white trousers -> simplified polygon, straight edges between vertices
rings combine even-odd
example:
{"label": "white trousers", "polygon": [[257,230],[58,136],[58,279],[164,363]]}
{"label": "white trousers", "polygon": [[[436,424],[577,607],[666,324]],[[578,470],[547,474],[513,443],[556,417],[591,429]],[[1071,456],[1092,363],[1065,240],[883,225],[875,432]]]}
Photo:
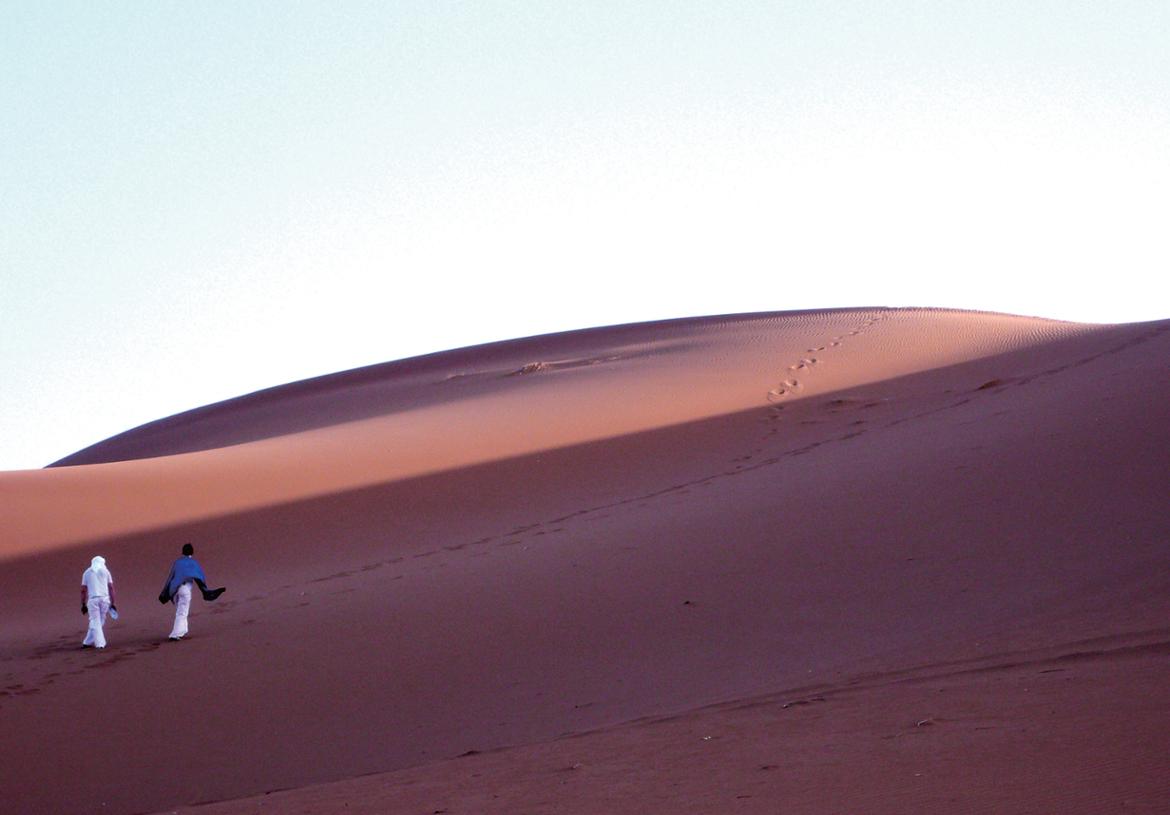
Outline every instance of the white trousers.
{"label": "white trousers", "polygon": [[92,645],[98,648],[105,648],[107,643],[103,629],[104,624],[111,603],[107,597],[100,597],[87,599],[89,622],[88,630],[83,641],[83,645]]}
{"label": "white trousers", "polygon": [[173,601],[175,605],[175,615],[173,627],[169,637],[174,638],[180,638],[188,634],[188,615],[191,603],[192,589],[192,584],[188,582],[181,585],[176,592]]}

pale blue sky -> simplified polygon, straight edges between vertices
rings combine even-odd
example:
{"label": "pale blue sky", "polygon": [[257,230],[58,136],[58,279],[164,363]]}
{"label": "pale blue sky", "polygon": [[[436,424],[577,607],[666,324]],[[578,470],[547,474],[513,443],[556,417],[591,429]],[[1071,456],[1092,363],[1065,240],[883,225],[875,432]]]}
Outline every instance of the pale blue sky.
{"label": "pale blue sky", "polygon": [[142,422],[287,381],[469,344],[573,328],[700,314],[868,305],[957,306],[1101,323],[1169,318],[1167,220],[1170,159],[1170,6],[1163,2],[496,2],[68,3],[0,2],[0,469],[35,468]]}

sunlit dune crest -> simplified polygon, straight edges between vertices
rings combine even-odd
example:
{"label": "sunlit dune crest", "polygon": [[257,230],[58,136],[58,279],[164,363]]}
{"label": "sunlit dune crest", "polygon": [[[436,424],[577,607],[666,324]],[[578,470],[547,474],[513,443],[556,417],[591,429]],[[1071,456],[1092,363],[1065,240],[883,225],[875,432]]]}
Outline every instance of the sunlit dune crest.
{"label": "sunlit dune crest", "polygon": [[[59,464],[114,463],[96,470],[58,468],[8,479],[22,509],[12,521],[18,533],[1,551],[6,554],[246,510],[770,406],[778,410],[787,404],[840,390],[1002,353],[1042,339],[1077,335],[1088,327],[1045,320],[960,312],[876,309],[808,312],[695,319],[574,332],[443,353],[297,383],[185,413],[128,432],[62,460]],[[64,498],[56,490],[64,489],[75,509],[51,528],[44,524],[45,512]],[[123,499],[148,490],[156,497],[129,514],[121,510]]]}

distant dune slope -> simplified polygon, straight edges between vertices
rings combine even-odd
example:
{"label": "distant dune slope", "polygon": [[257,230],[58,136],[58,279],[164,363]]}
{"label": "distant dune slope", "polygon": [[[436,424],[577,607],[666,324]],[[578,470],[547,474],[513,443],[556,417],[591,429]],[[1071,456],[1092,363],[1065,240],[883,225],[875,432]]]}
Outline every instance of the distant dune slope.
{"label": "distant dune slope", "polygon": [[[984,664],[1005,653],[1059,655],[1086,649],[1160,657],[1170,612],[1170,467],[1170,322],[1100,327],[959,311],[870,309],[698,319],[588,331],[452,352],[263,392],[132,431],[85,454],[120,460],[0,475],[5,593],[0,694],[0,811],[143,812],[299,788],[571,735],[645,747],[646,729],[614,729],[719,703],[819,688],[864,688],[875,679]],[[987,764],[981,733],[1004,722],[973,718],[946,743],[969,789],[1032,789],[1037,801],[1093,779],[1100,766],[1140,787],[1168,746],[1153,737],[1081,748],[1067,739],[1109,710],[1047,707],[1049,718],[1010,722],[1040,740],[1060,733],[1063,753],[1038,777],[1024,764]],[[169,562],[188,539],[227,594],[214,605],[195,605],[190,642],[163,643],[171,612],[154,599]],[[118,576],[120,619],[103,654],[76,650],[83,631],[75,584],[90,556],[101,553]],[[1123,696],[1170,703],[1153,662],[1140,671],[1099,673],[1086,700]],[[1029,687],[1027,678],[1001,685],[994,677],[976,688],[982,711]],[[708,771],[698,734],[680,758],[695,776]],[[802,789],[810,779],[796,762],[777,770],[785,788]],[[667,801],[652,771],[630,793]],[[867,705],[850,708],[850,727],[868,733]],[[952,786],[914,804],[962,800]],[[832,732],[840,710],[827,703],[816,712]],[[956,723],[977,697],[952,696]],[[93,750],[92,733],[110,733],[113,749]],[[833,773],[865,772],[857,754]],[[843,797],[841,810],[864,811],[864,799]]]}
{"label": "distant dune slope", "polygon": [[[0,542],[0,557],[264,506],[773,405],[1001,353],[1051,339],[1082,335],[1089,327],[1037,319],[955,311],[874,309],[787,313],[692,319],[582,331],[459,350],[297,383],[181,414],[128,432],[69,457],[61,463],[101,463],[99,468],[74,466],[0,475],[0,485],[10,497],[8,538]],[[70,513],[53,511],[67,500]]]}
{"label": "distant dune slope", "polygon": [[[532,374],[550,375],[588,367],[603,383],[618,369],[624,393],[665,403],[683,398],[691,409],[688,418],[733,407],[748,407],[760,401],[760,386],[777,387],[784,381],[837,380],[831,374],[813,378],[814,366],[827,358],[849,353],[865,332],[884,320],[902,324],[883,339],[865,343],[867,353],[880,349],[870,363],[875,369],[860,378],[896,375],[1006,349],[1041,338],[1077,331],[1074,325],[1036,319],[947,311],[842,310],[687,319],[568,332],[456,350],[344,372],[266,390],[172,416],[125,432],[64,458],[51,467],[103,463],[206,450],[500,394],[525,395],[533,386]],[[917,342],[915,337],[899,335],[908,328],[914,333],[943,332],[941,344]],[[700,387],[699,400],[674,392],[672,386]],[[736,399],[712,394],[712,388],[734,387]],[[783,353],[798,365],[779,365]],[[653,391],[661,386],[667,393],[654,400]]]}

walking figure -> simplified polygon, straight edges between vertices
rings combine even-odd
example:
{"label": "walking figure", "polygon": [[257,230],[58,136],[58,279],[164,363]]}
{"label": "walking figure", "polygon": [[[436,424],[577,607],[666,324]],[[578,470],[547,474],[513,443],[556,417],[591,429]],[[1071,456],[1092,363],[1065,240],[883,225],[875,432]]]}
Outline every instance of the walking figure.
{"label": "walking figure", "polygon": [[197,585],[205,601],[213,601],[224,592],[226,588],[208,589],[203,569],[193,557],[194,549],[191,543],[185,543],[182,548],[182,556],[174,562],[158,600],[162,603],[173,602],[175,606],[175,616],[172,630],[169,636],[169,641],[180,641],[188,632],[188,615],[190,607],[193,584]]}
{"label": "walking figure", "polygon": [[108,613],[112,610],[116,613],[114,581],[112,574],[105,565],[105,559],[99,555],[92,559],[91,566],[83,573],[80,592],[81,600],[81,612],[88,615],[89,625],[81,648],[95,647],[99,649],[105,648],[107,644],[103,628]]}

